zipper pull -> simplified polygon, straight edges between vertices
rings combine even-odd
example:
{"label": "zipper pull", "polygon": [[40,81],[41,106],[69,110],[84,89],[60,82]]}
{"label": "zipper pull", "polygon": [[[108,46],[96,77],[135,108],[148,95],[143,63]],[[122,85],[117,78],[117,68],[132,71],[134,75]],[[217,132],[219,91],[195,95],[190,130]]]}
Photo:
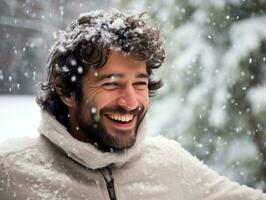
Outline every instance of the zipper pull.
{"label": "zipper pull", "polygon": [[117,200],[115,190],[114,183],[114,179],[113,179],[111,170],[107,167],[106,168],[108,172],[106,176],[104,172],[102,173],[105,180],[106,181],[106,185],[108,190],[108,195],[109,193],[110,200]]}
{"label": "zipper pull", "polygon": [[115,188],[114,187],[114,181],[112,177],[111,176],[111,180],[108,182],[106,182],[108,190],[109,195],[111,200],[116,200]]}

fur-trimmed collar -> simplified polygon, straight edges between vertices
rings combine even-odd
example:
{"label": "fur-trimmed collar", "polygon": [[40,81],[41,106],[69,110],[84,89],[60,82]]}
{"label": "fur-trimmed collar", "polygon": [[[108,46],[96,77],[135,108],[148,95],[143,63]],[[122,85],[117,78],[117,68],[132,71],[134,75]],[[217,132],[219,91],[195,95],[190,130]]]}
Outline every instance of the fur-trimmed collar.
{"label": "fur-trimmed collar", "polygon": [[61,123],[60,123],[51,115],[48,112],[44,111],[42,113],[42,118],[38,131],[47,138],[53,143],[57,146],[61,148],[68,156],[87,168],[93,169],[97,169],[105,167],[111,164],[114,164],[118,166],[121,166],[127,162],[135,155],[139,153],[144,139],[147,125],[146,126],[146,121],[145,117],[139,128],[136,143],[130,148],[122,152],[103,152],[99,150],[93,145],[89,143],[82,142],[72,137],[72,136]]}

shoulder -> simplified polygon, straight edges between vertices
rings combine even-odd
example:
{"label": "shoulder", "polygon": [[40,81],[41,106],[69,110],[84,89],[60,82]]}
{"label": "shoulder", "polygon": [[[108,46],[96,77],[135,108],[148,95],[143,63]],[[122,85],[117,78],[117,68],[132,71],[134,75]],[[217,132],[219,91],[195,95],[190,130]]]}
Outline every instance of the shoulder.
{"label": "shoulder", "polygon": [[19,154],[19,153],[31,148],[37,147],[40,142],[40,139],[38,138],[33,138],[25,137],[23,138],[19,138],[9,139],[5,141],[0,143],[0,158],[2,158],[6,157],[10,155]]}
{"label": "shoulder", "polygon": [[142,161],[142,167],[152,172],[153,176],[159,176],[157,177],[161,182],[163,181],[170,186],[177,185],[176,191],[181,188],[181,192],[188,198],[185,199],[212,199],[213,195],[220,199],[250,199],[251,195],[255,199],[260,199],[260,197],[266,198],[261,192],[242,186],[237,183],[230,181],[228,178],[221,176],[195,157],[193,156],[178,143],[176,141],[167,139],[163,137],[159,136],[160,137],[148,138],[145,141],[144,151]]}
{"label": "shoulder", "polygon": [[177,142],[174,140],[168,139],[162,136],[157,136],[155,137],[148,137],[144,142],[145,150],[146,152],[155,153],[162,156],[165,156],[165,154],[170,155],[176,156],[184,153],[185,152],[186,152],[182,146]]}
{"label": "shoulder", "polygon": [[[27,163],[31,163],[32,159],[31,158],[31,154],[37,150],[40,146],[40,138],[18,138],[14,139],[9,139],[4,142],[3,141],[0,145],[0,181],[1,179],[0,185],[0,189],[6,188],[5,189],[11,188],[11,184],[13,179],[10,177],[17,176],[17,172],[21,170],[22,170],[27,167],[25,166],[31,166]],[[2,194],[0,190],[1,196]],[[16,181],[13,182],[16,183]]]}
{"label": "shoulder", "polygon": [[28,138],[16,139],[11,141],[7,141],[3,143],[0,148],[0,180],[4,177],[9,177],[10,181],[12,176],[14,181],[19,177],[22,177],[23,173],[25,178],[29,175],[36,176],[40,175],[40,173],[44,173],[46,168],[50,167],[55,159],[56,161],[58,157],[56,157],[57,154],[53,146],[49,144],[49,142],[45,137],[40,136],[35,138]]}
{"label": "shoulder", "polygon": [[157,165],[161,164],[174,166],[172,165],[179,165],[184,162],[184,159],[186,159],[187,155],[191,156],[179,143],[174,140],[168,139],[164,137],[160,136],[155,136],[157,137],[147,137],[144,142],[143,150],[143,154],[142,156],[149,162],[155,162],[151,164],[155,164]]}
{"label": "shoulder", "polygon": [[0,163],[2,163],[2,168],[4,162],[6,167],[10,168],[9,169],[13,168],[17,170],[21,169],[25,166],[31,163],[40,162],[45,162],[48,158],[50,154],[46,139],[41,136],[34,138],[23,138],[8,140],[1,144],[0,149]]}
{"label": "shoulder", "polygon": [[150,161],[156,160],[157,163],[159,159],[165,165],[169,165],[184,169],[184,168],[187,170],[191,169],[196,166],[200,166],[205,167],[204,164],[189,152],[185,149],[179,143],[174,140],[168,139],[162,136],[157,136],[155,137],[148,137],[144,142],[144,151],[143,155]]}

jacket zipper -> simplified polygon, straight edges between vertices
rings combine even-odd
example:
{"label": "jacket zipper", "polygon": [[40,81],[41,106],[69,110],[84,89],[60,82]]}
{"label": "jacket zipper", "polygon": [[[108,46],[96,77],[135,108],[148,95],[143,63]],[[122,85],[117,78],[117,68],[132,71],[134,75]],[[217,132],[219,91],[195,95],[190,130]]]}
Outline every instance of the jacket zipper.
{"label": "jacket zipper", "polygon": [[112,176],[112,171],[107,167],[106,166],[107,172],[107,173],[102,172],[103,176],[105,180],[108,191],[109,196],[110,200],[117,200],[115,190],[114,184],[114,180]]}

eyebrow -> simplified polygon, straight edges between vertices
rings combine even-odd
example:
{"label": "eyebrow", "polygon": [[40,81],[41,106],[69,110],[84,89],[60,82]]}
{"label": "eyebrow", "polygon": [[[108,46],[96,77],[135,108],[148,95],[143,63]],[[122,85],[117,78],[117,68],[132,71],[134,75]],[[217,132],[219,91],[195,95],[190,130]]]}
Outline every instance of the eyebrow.
{"label": "eyebrow", "polygon": [[[118,73],[113,73],[111,74],[106,74],[98,75],[95,80],[97,82],[98,82],[102,81],[106,79],[119,78],[124,78],[125,76],[124,74]],[[136,75],[135,74],[135,78],[148,78],[148,74],[146,73],[140,73]]]}
{"label": "eyebrow", "polygon": [[135,76],[137,78],[148,78],[148,74],[146,73],[140,73]]}

